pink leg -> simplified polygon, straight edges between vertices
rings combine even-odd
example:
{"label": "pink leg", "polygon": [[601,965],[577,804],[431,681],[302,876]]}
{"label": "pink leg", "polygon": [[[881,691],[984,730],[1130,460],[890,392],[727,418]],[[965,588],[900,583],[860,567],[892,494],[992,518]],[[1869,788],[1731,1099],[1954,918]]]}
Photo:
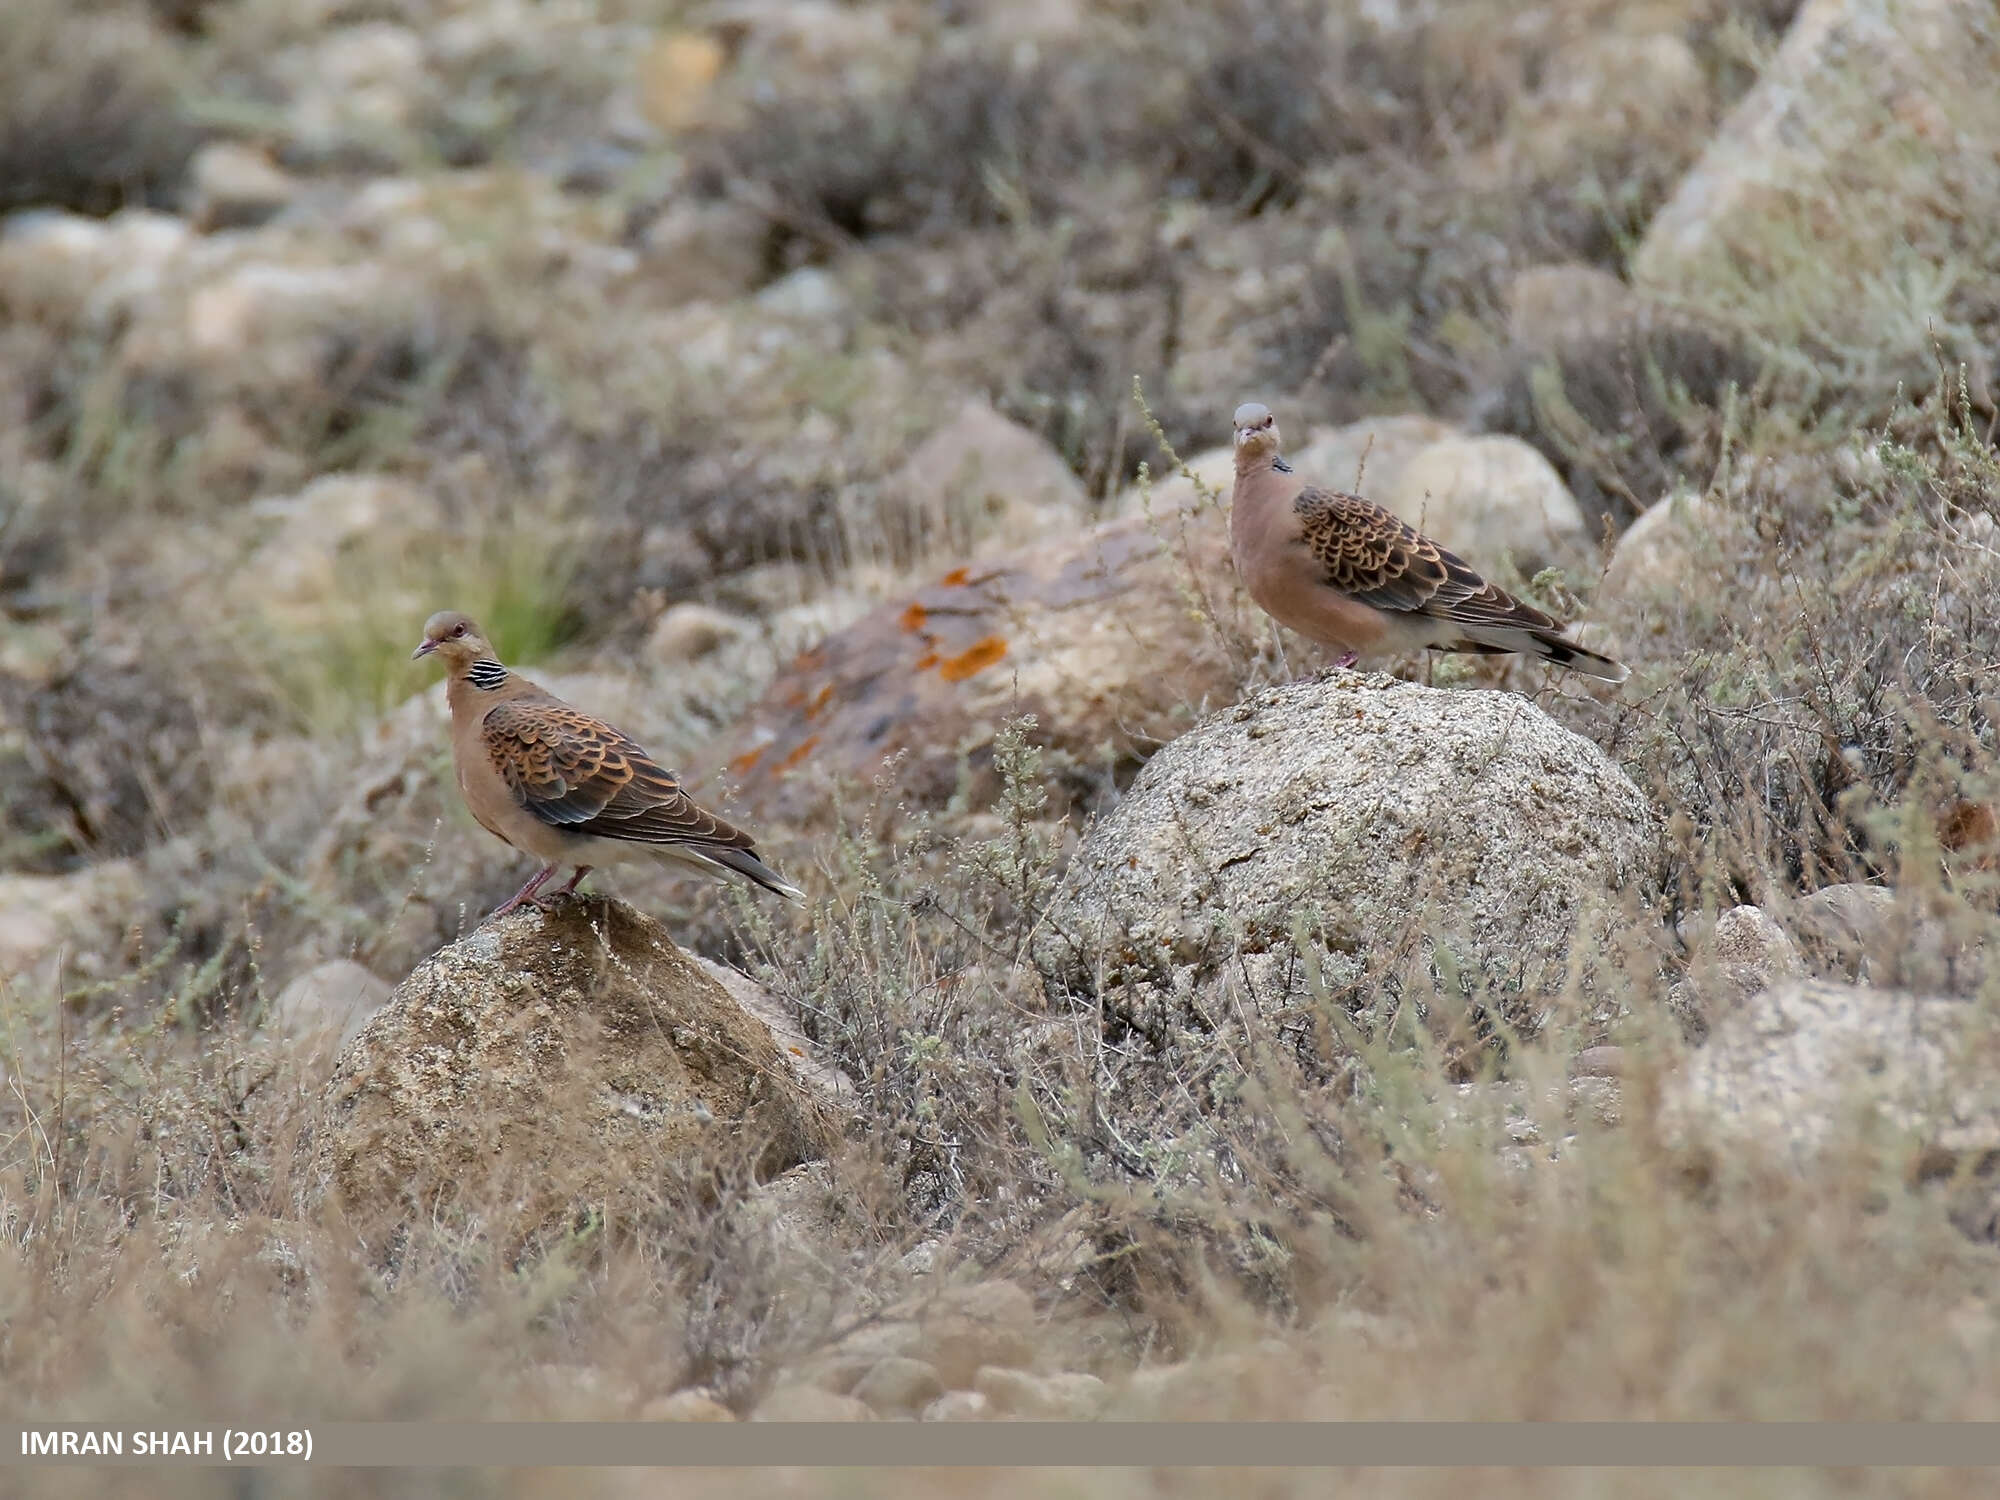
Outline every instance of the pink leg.
{"label": "pink leg", "polygon": [[553,894],[558,897],[569,894],[575,890],[583,878],[594,868],[585,864],[577,867],[570,881]]}
{"label": "pink leg", "polygon": [[1357,653],[1350,651],[1343,654],[1334,664],[1336,669],[1345,669],[1353,667],[1358,659]]}
{"label": "pink leg", "polygon": [[507,914],[525,903],[540,904],[535,894],[538,889],[559,867],[554,864],[550,864],[537,871],[513,897],[495,909],[492,915],[497,916]]}

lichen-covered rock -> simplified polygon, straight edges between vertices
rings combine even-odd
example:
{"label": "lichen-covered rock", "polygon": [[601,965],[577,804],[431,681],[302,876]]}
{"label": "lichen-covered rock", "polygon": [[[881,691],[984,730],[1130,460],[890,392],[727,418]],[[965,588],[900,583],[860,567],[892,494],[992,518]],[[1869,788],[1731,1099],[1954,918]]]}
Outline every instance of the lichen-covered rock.
{"label": "lichen-covered rock", "polygon": [[1090,833],[1060,886],[1033,950],[1051,992],[1114,1009],[1143,1034],[1164,1040],[1187,1028],[1240,1030],[1243,1014],[1308,1021],[1316,985],[1363,1008],[1380,993],[1454,986],[1498,998],[1517,1023],[1528,1025],[1599,963],[1617,961],[1637,911],[1655,893],[1660,851],[1658,823],[1639,789],[1599,750],[1514,694],[1440,691],[1374,674],[1337,673],[1269,690],[1208,720],[1154,756],[1122,803]]}
{"label": "lichen-covered rock", "polygon": [[390,1257],[409,1226],[452,1224],[512,1247],[568,1226],[579,1213],[602,1213],[609,1225],[712,1193],[717,1181],[768,1177],[820,1153],[827,1131],[816,1105],[767,1029],[750,1017],[651,920],[618,902],[569,901],[548,913],[528,909],[494,920],[424,961],[342,1052],[326,1091],[316,1133],[313,1181],[377,1257]]}
{"label": "lichen-covered rock", "polygon": [[2000,1150],[2000,1033],[1989,1010],[1975,1002],[1824,982],[1785,983],[1749,997],[1740,1009],[1718,1021],[1707,1042],[1669,1082],[1663,1102],[1666,1118],[1678,1131],[1718,1144],[1738,1143],[1804,1160],[1853,1129],[1888,1146],[1926,1147],[1953,1153]]}
{"label": "lichen-covered rock", "polygon": [[724,778],[758,819],[803,822],[824,815],[839,780],[868,785],[896,755],[898,795],[918,805],[942,805],[970,775],[975,800],[988,790],[993,736],[1004,722],[1025,712],[1037,716],[1036,740],[1062,754],[1056,769],[1077,768],[1086,776],[1173,735],[1234,688],[1229,632],[1248,628],[1252,608],[1236,586],[1222,515],[1211,508],[1106,522],[1067,542],[1044,543],[950,570],[936,581],[879,607],[798,657],[699,766],[727,765]]}

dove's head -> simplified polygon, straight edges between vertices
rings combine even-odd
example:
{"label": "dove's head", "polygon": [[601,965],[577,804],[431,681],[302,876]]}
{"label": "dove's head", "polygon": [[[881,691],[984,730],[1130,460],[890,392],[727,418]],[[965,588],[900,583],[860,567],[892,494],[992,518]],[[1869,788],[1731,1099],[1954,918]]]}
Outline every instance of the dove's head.
{"label": "dove's head", "polygon": [[453,669],[460,669],[481,658],[492,656],[491,648],[475,622],[459,611],[439,611],[426,622],[422,640],[412,654],[412,661],[435,653]]}
{"label": "dove's head", "polygon": [[1251,402],[1239,406],[1234,415],[1235,449],[1238,466],[1278,453],[1280,441],[1275,419],[1269,408],[1260,403]]}

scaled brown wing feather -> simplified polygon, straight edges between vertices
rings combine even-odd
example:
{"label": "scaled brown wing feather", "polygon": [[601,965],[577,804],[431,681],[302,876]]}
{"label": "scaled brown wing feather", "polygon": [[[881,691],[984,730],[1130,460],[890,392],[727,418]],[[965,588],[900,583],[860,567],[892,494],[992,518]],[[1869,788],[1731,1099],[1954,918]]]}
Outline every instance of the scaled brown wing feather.
{"label": "scaled brown wing feather", "polygon": [[751,850],[749,836],[691,802],[675,778],[621,732],[566,704],[517,700],[494,706],[481,721],[482,735],[491,759],[520,805],[539,820],[580,834],[650,843],[693,843]]}
{"label": "scaled brown wing feather", "polygon": [[1556,621],[1485,580],[1463,560],[1421,534],[1387,510],[1358,496],[1309,486],[1301,490],[1294,502],[1304,540],[1325,572],[1327,584],[1345,594],[1382,610],[1420,614],[1462,623],[1555,629]]}

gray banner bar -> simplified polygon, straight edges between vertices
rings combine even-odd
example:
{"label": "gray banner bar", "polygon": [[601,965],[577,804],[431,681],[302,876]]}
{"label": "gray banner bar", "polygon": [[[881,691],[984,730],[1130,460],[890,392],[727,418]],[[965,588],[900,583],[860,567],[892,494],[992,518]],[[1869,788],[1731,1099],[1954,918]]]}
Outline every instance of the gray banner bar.
{"label": "gray banner bar", "polygon": [[0,1466],[116,1464],[451,1467],[687,1466],[1248,1467],[1331,1466],[1661,1467],[1714,1466],[1855,1467],[2000,1467],[2000,1423],[1481,1423],[1415,1421],[1354,1423],[1183,1423],[713,1424],[532,1422],[483,1424],[332,1423],[313,1427],[240,1429],[209,1425],[0,1426]]}

